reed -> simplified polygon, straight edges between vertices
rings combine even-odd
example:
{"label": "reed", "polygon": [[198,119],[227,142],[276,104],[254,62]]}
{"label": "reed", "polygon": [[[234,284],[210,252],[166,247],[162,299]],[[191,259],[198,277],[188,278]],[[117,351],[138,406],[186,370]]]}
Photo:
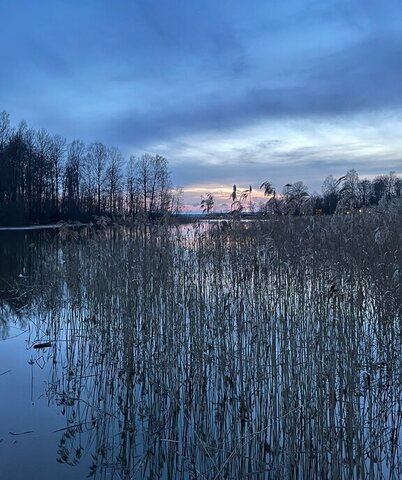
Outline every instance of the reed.
{"label": "reed", "polygon": [[48,398],[66,417],[66,429],[60,433],[58,461],[75,465],[86,455],[93,455],[89,474],[98,479],[174,478],[178,479],[280,478],[395,479],[402,478],[401,453],[401,269],[402,219],[391,210],[362,215],[319,218],[279,218],[258,222],[230,222],[193,226],[139,226],[135,228],[107,228],[73,235],[63,231],[56,242],[48,243],[37,266],[43,299],[31,303],[36,325],[31,324],[31,338],[50,340]]}

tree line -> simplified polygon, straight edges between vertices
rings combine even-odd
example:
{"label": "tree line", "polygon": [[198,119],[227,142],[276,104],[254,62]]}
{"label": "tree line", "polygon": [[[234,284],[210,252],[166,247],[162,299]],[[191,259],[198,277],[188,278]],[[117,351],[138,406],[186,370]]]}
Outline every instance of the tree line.
{"label": "tree line", "polygon": [[[0,225],[26,224],[55,222],[60,220],[89,221],[98,216],[106,215],[115,218],[149,218],[179,211],[181,192],[173,187],[167,160],[163,156],[145,154],[139,157],[132,156],[126,161],[118,148],[96,142],[86,145],[79,139],[68,143],[62,136],[49,134],[45,129],[34,130],[23,121],[15,128],[11,126],[8,113],[2,111],[0,115]],[[401,197],[402,181],[395,173],[375,177],[372,181],[360,178],[355,170],[351,170],[339,179],[329,175],[324,181],[321,194],[309,194],[307,186],[301,181],[285,185],[280,193],[268,179],[259,186],[267,200],[257,205],[254,200],[252,187],[240,191],[235,184],[232,191],[230,212],[255,211],[266,214],[295,215],[347,213]],[[209,193],[202,199],[200,207],[204,213],[212,213],[215,203],[215,197]]]}
{"label": "tree line", "polygon": [[62,136],[49,134],[45,129],[36,130],[29,127],[24,121],[16,128],[11,127],[8,113],[2,111],[0,115],[0,221],[1,225],[53,222],[61,220],[88,221],[102,215],[131,217],[140,216],[151,217],[175,211],[178,207],[180,192],[173,187],[167,161],[163,156],[145,154],[139,157],[131,156],[127,162],[118,148],[108,147],[99,141],[86,145],[80,139],[68,143]]}
{"label": "tree line", "polygon": [[[340,178],[336,178],[331,175],[327,176],[322,186],[322,194],[309,194],[307,185],[300,181],[286,184],[280,194],[269,180],[264,182],[259,186],[267,200],[256,205],[253,199],[253,187],[240,191],[235,184],[230,197],[231,202],[230,213],[239,213],[243,211],[252,212],[258,212],[264,214],[289,215],[298,215],[350,213],[377,205],[381,202],[387,202],[393,199],[402,197],[402,179],[392,172],[388,175],[378,175],[371,181],[367,179],[360,179],[356,170],[352,169]],[[200,207],[204,213],[212,213],[215,205],[215,198],[210,192],[202,198]]]}

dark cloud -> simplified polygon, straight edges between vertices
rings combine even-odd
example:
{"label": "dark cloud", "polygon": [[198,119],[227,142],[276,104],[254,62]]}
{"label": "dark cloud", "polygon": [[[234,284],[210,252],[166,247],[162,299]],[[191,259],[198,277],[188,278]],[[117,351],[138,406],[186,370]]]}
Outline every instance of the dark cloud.
{"label": "dark cloud", "polygon": [[[214,157],[213,146],[205,147],[203,138],[212,135],[229,135],[268,122],[286,122],[290,121],[355,123],[353,118],[376,112],[400,111],[402,107],[402,12],[399,1],[349,0],[327,0],[309,2],[294,0],[284,2],[257,0],[253,2],[239,1],[122,0],[114,3],[106,0],[45,0],[38,2],[20,0],[16,2],[0,2],[2,25],[0,32],[0,110],[7,109],[15,120],[25,119],[34,127],[43,126],[53,132],[90,141],[96,138],[120,146],[127,152],[158,149],[162,145],[170,156],[187,162],[188,168],[178,175],[182,184],[204,177],[203,162]],[[263,175],[265,156],[295,168],[308,168],[312,175],[332,167],[345,170],[347,159],[332,143],[329,152],[321,145],[311,145],[309,150],[278,154],[270,143],[276,140],[270,137],[268,144],[231,148],[227,153],[233,175]],[[208,166],[208,174],[224,180],[227,171],[217,162]],[[355,159],[365,146],[355,145],[349,152]],[[183,151],[192,149],[186,160]]]}
{"label": "dark cloud", "polygon": [[152,141],[197,133],[204,131],[224,130],[258,122],[263,119],[306,117],[328,117],[400,108],[402,104],[402,97],[400,87],[402,83],[402,44],[395,38],[380,37],[363,42],[351,48],[316,60],[314,64],[305,67],[305,79],[296,86],[284,88],[256,88],[252,84],[241,93],[228,91],[198,97],[195,90],[192,101],[183,105],[179,100],[165,109],[161,107],[154,110],[133,113],[129,111],[117,118],[113,118],[104,128],[109,132],[113,141],[124,139],[130,142],[147,143]]}

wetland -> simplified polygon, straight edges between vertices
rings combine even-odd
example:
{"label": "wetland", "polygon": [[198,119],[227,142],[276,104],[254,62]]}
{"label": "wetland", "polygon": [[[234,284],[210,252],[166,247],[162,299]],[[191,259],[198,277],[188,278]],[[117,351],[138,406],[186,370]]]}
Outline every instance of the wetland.
{"label": "wetland", "polygon": [[181,226],[159,225],[0,232],[0,458],[2,478],[17,480],[31,478],[68,480],[91,477],[98,480],[171,479],[272,479],[276,478],[397,479],[402,477],[401,258],[402,219],[398,212],[390,210],[360,215],[298,218],[282,217],[252,222],[231,221]]}

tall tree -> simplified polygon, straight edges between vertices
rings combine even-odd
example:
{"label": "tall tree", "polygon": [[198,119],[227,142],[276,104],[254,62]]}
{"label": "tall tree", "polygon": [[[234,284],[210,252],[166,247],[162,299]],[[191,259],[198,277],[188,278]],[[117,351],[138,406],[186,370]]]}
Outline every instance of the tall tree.
{"label": "tall tree", "polygon": [[64,172],[63,187],[63,200],[62,198],[63,211],[67,218],[76,219],[84,213],[84,207],[82,195],[84,191],[83,182],[83,173],[85,154],[85,146],[82,141],[75,140],[67,147],[67,158]]}
{"label": "tall tree", "polygon": [[141,211],[147,216],[157,213],[163,213],[170,210],[168,199],[171,188],[171,184],[170,173],[167,167],[167,160],[163,157],[159,155],[151,156],[153,155],[145,154],[135,161],[136,183],[139,194],[139,211]]}
{"label": "tall tree", "polygon": [[108,151],[109,164],[106,171],[106,186],[108,209],[109,213],[116,214],[122,206],[122,166],[123,158],[119,149],[112,147]]}
{"label": "tall tree", "polygon": [[58,135],[56,135],[51,138],[50,155],[50,160],[51,204],[51,208],[53,219],[58,216],[60,209],[60,199],[62,192],[61,183],[62,185],[62,174],[64,165],[66,148],[66,140]]}
{"label": "tall tree", "polygon": [[128,162],[127,166],[126,175],[126,203],[128,212],[130,216],[134,216],[138,212],[139,204],[139,188],[136,175],[136,167],[138,164],[136,157],[133,155],[131,155]]}
{"label": "tall tree", "polygon": [[360,181],[361,198],[362,200],[362,206],[366,207],[370,204],[372,199],[373,193],[372,183],[368,179],[364,179]]}
{"label": "tall tree", "polygon": [[325,179],[322,186],[323,206],[324,212],[327,214],[331,214],[335,213],[337,205],[338,199],[338,186],[337,181],[332,175],[328,175]]}
{"label": "tall tree", "polygon": [[10,122],[10,118],[8,113],[4,111],[0,112],[0,155],[4,150],[9,141],[12,131],[11,132]]}
{"label": "tall tree", "polygon": [[87,156],[87,179],[89,180],[88,185],[88,193],[91,198],[95,192],[95,206],[97,215],[101,214],[103,208],[102,201],[104,186],[106,178],[106,172],[108,156],[108,149],[102,142],[94,142],[88,147]]}

